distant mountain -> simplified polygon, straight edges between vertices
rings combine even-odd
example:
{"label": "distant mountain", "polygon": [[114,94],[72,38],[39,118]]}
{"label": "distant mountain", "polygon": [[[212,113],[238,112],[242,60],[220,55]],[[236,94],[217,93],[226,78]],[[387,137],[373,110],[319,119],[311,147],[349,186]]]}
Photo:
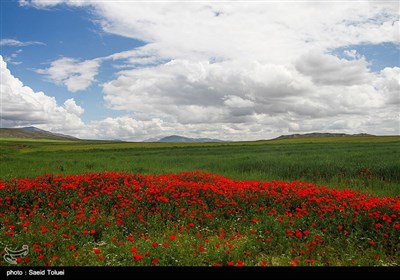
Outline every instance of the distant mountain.
{"label": "distant mountain", "polygon": [[170,135],[172,136],[167,136],[162,138],[154,142],[194,142],[192,143],[199,142],[223,142],[223,141],[218,139],[202,138],[192,138],[175,135]]}
{"label": "distant mountain", "polygon": [[38,132],[42,132],[47,133],[48,131],[43,130],[33,126],[28,126],[30,127],[26,127],[18,128],[18,129],[26,131]]}
{"label": "distant mountain", "polygon": [[54,133],[44,130],[31,126],[30,127],[14,128],[0,128],[0,138],[14,138],[37,139],[42,139],[63,140],[78,140],[78,138],[71,136],[58,133]]}
{"label": "distant mountain", "polygon": [[315,132],[313,133],[300,134],[282,135],[272,140],[276,140],[282,139],[299,138],[318,137],[342,137],[361,136],[372,136],[374,135],[363,133],[355,134],[335,133],[319,133]]}

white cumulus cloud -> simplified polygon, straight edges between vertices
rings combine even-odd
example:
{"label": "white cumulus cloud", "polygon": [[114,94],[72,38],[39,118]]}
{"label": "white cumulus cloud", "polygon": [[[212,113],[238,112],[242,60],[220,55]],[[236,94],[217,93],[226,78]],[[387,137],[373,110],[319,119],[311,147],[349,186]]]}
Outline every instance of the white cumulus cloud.
{"label": "white cumulus cloud", "polygon": [[81,61],[73,58],[63,57],[52,62],[49,68],[41,69],[36,70],[37,73],[45,75],[50,80],[58,84],[62,84],[66,86],[70,92],[75,92],[87,89],[91,85],[95,79],[96,74],[97,75],[101,60],[97,59]]}
{"label": "white cumulus cloud", "polygon": [[30,125],[36,125],[41,128],[56,131],[70,132],[75,133],[81,129],[84,125],[79,116],[83,113],[83,109],[75,103],[74,99],[68,99],[62,106],[58,105],[54,97],[51,97],[42,92],[35,92],[29,86],[25,86],[19,79],[13,76],[4,61],[2,56],[0,56],[1,76],[1,127],[8,127]]}

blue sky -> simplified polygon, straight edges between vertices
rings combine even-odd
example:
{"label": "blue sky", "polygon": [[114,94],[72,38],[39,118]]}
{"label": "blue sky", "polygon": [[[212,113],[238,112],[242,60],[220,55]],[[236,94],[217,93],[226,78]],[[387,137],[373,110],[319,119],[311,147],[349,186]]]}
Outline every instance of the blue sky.
{"label": "blue sky", "polygon": [[131,1],[120,3],[96,1],[1,1],[1,48],[2,64],[1,127],[35,126],[53,131],[91,139],[120,139],[136,141],[173,134],[194,137],[208,137],[226,140],[246,140],[267,139],[288,133],[327,132],[366,133],[382,135],[400,134],[399,97],[400,56],[398,3],[391,1],[334,3],[319,1],[315,3],[238,2],[218,3],[154,3]]}
{"label": "blue sky", "polygon": [[[56,85],[34,71],[61,57],[71,57],[85,59],[90,59],[132,49],[144,44],[143,42],[133,39],[102,32],[100,28],[93,22],[97,19],[91,16],[90,10],[70,7],[64,5],[50,9],[37,9],[30,7],[21,7],[17,1],[2,2],[2,38],[9,38],[24,42],[38,42],[27,46],[13,46],[6,45],[2,46],[1,52],[4,57],[10,59],[8,66],[13,74],[36,91],[43,91],[55,97],[58,103],[62,103],[73,95],[64,87]],[[121,116],[122,112],[107,109],[103,104],[101,88],[94,84],[87,88],[85,94],[73,96],[78,105],[90,105],[85,107],[85,112],[82,116],[83,120],[88,121],[109,116]],[[98,77],[100,81],[113,74],[107,65],[103,65],[101,73]],[[17,54],[16,58],[12,58],[13,54]],[[21,64],[12,64],[16,62]]]}

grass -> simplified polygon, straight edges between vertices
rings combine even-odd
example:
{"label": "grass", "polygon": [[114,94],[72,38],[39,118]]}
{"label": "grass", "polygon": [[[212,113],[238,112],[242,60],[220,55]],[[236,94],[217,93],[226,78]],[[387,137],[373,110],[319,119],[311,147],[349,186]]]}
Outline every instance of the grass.
{"label": "grass", "polygon": [[304,138],[264,141],[208,143],[132,143],[101,141],[71,141],[12,139],[8,138],[0,139],[0,179],[6,180],[16,177],[34,177],[44,173],[77,174],[88,172],[113,171],[153,174],[175,173],[183,171],[199,170],[223,175],[233,179],[274,180],[302,180],[335,187],[361,190],[383,196],[387,195],[395,196],[400,194],[400,136],[382,136],[380,137],[342,137]]}

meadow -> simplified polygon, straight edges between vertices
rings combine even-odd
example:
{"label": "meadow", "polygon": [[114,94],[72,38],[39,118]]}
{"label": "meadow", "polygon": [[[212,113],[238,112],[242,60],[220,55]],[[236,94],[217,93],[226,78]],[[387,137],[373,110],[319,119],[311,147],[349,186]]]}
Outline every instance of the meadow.
{"label": "meadow", "polygon": [[290,139],[247,142],[197,143],[129,143],[98,141],[60,141],[54,140],[0,139],[0,178],[4,180],[14,177],[33,177],[46,173],[59,174],[81,174],[87,172],[113,171],[148,174],[162,174],[198,170],[220,174],[233,179],[250,180],[300,180],[343,188],[349,188],[371,192],[377,195],[400,195],[400,137],[396,136],[363,137],[335,137]]}
{"label": "meadow", "polygon": [[[128,266],[309,266],[355,266],[359,265],[396,266],[400,265],[400,137],[376,137],[306,138],[248,142],[199,143],[130,143],[99,141],[68,141],[0,139],[0,251],[4,248],[18,250],[24,245],[29,245],[29,254],[13,258],[17,265]],[[4,259],[11,256],[3,249],[0,266],[10,265]]]}

